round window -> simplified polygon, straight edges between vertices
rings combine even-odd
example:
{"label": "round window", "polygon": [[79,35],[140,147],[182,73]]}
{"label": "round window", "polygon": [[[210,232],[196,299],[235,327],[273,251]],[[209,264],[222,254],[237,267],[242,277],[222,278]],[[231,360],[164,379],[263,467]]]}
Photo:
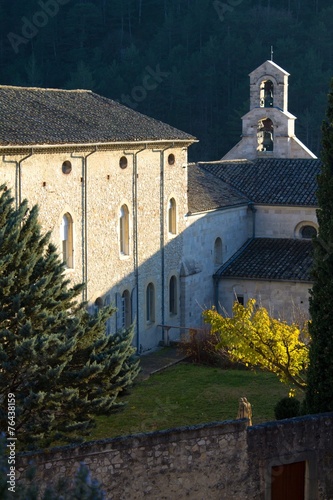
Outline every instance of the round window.
{"label": "round window", "polygon": [[312,238],[317,236],[317,231],[315,227],[308,225],[306,225],[302,227],[300,232],[303,239],[312,239]]}
{"label": "round window", "polygon": [[168,159],[168,164],[170,165],[174,165],[175,161],[175,155],[173,154],[169,154]]}
{"label": "round window", "polygon": [[121,169],[125,169],[128,165],[128,161],[126,157],[124,156],[123,156],[120,158],[119,165]]}
{"label": "round window", "polygon": [[64,161],[62,165],[62,171],[64,174],[68,174],[70,173],[72,169],[72,165],[71,162],[67,160],[68,161]]}

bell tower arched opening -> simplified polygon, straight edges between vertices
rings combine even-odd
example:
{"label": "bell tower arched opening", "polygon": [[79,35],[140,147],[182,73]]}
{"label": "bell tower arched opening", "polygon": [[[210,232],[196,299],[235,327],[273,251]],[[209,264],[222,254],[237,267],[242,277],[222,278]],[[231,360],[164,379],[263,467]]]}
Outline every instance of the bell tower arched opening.
{"label": "bell tower arched opening", "polygon": [[268,118],[265,118],[258,121],[257,132],[257,143],[258,141],[257,151],[261,152],[268,151],[273,151],[274,147],[273,124],[272,120]]}
{"label": "bell tower arched opening", "polygon": [[290,74],[271,60],[267,60],[257,68],[249,74],[250,78],[250,110],[242,118],[242,131],[241,140],[227,153],[223,156],[222,160],[254,159],[266,157],[277,158],[317,158],[295,135],[295,116],[288,112],[288,78]]}
{"label": "bell tower arched opening", "polygon": [[274,103],[274,86],[272,81],[270,80],[266,80],[261,82],[260,87],[260,107],[266,107],[264,108],[273,107]]}

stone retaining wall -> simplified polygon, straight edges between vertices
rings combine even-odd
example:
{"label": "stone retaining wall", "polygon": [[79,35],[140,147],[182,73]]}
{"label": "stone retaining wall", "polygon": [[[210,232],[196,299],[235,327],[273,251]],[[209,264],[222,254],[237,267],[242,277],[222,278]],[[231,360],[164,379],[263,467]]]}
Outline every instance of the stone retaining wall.
{"label": "stone retaining wall", "polygon": [[101,483],[108,499],[117,500],[149,498],[155,500],[189,498],[193,500],[219,499],[226,500],[269,500],[272,480],[271,467],[304,460],[307,464],[307,500],[333,500],[333,413],[305,417],[247,427],[247,420],[221,422],[92,442],[76,446],[68,446],[50,450],[46,453],[34,453],[21,454],[18,458],[18,480],[32,459],[37,467],[37,480],[43,484],[51,483],[58,477],[73,477],[80,463],[84,462],[89,467],[92,477]]}

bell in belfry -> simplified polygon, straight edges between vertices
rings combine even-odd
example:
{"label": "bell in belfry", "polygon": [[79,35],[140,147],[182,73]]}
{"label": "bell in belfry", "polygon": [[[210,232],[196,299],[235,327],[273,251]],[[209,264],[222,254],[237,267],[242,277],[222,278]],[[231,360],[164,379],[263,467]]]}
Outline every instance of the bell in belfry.
{"label": "bell in belfry", "polygon": [[264,98],[265,106],[263,107],[272,107],[273,105],[273,94],[271,89],[269,88],[265,88],[265,94]]}
{"label": "bell in belfry", "polygon": [[263,150],[266,151],[273,151],[273,136],[272,132],[266,131],[264,131],[263,146]]}

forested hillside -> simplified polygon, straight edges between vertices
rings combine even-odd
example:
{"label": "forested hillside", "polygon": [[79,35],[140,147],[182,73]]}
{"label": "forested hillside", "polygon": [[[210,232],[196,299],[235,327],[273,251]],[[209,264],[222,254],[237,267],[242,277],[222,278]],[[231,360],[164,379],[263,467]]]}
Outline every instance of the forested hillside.
{"label": "forested hillside", "polygon": [[329,84],[333,73],[333,6],[331,0],[282,0],[275,2],[267,0],[50,0],[0,0],[0,84],[65,88],[87,88],[125,104],[195,135],[201,141],[190,148],[190,160],[213,160],[221,158],[239,139],[241,131],[241,117],[249,108],[249,84],[248,73],[270,57],[270,47],[274,46],[274,61],[291,73],[289,91],[289,111],[297,116],[296,133],[303,142],[317,154],[320,148],[320,126],[324,115]]}

